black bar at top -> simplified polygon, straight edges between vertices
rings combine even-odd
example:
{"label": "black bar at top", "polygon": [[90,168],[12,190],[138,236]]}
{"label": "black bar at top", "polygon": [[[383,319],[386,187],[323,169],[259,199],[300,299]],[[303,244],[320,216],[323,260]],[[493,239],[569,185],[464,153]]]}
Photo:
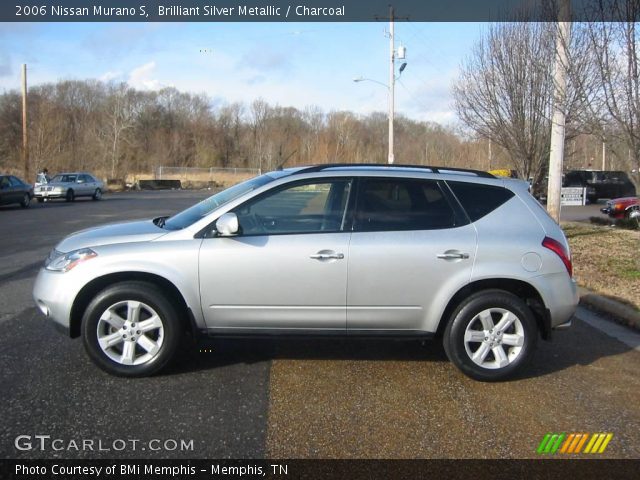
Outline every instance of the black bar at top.
{"label": "black bar at top", "polygon": [[[534,21],[558,21],[558,4],[565,0],[394,0],[270,0],[244,2],[240,0],[57,0],[15,0],[0,2],[0,22],[245,22],[371,22],[384,19],[388,11],[389,3],[393,3],[399,21],[426,22],[492,22],[521,20]],[[570,17],[559,20],[585,21],[639,21],[638,2],[633,0],[570,0]],[[598,4],[605,4],[604,12],[598,9]],[[636,6],[629,9],[624,6],[628,2]]]}

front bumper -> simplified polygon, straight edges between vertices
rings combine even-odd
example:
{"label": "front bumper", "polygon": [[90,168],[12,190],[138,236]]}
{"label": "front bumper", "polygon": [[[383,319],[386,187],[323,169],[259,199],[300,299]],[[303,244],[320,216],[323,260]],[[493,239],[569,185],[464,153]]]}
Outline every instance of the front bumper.
{"label": "front bumper", "polygon": [[64,192],[46,191],[45,191],[43,192],[34,192],[34,198],[49,199],[57,199],[66,197]]}
{"label": "front bumper", "polygon": [[36,279],[33,291],[33,298],[38,308],[48,319],[52,320],[57,328],[68,333],[70,330],[70,325],[71,309],[79,289],[74,283],[74,279],[73,272],[62,273],[49,271],[43,268],[41,268]]}

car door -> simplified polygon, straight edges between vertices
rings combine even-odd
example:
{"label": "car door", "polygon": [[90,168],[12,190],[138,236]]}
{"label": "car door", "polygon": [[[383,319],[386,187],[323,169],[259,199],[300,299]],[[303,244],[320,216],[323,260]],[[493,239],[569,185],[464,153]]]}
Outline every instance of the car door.
{"label": "car door", "polygon": [[88,186],[87,181],[86,175],[80,173],[77,177],[76,181],[75,194],[77,196],[86,196],[90,187]]}
{"label": "car door", "polygon": [[199,260],[201,303],[208,328],[247,329],[337,330],[344,332],[346,328],[346,292],[348,249],[351,232],[345,227],[352,182],[351,178],[335,178],[292,182],[273,189],[246,202],[233,210],[238,216],[240,231],[238,236],[205,238],[202,243]]}
{"label": "car door", "polygon": [[8,177],[4,176],[0,178],[0,204],[8,204],[12,202],[12,194],[11,185]]}
{"label": "car door", "polygon": [[28,193],[28,189],[17,177],[11,176],[8,178],[10,179],[12,195],[12,202],[18,203],[22,201],[24,193]]}
{"label": "car door", "polygon": [[445,185],[437,181],[405,178],[367,178],[361,180],[358,190],[354,227],[349,250],[349,272],[347,296],[347,326],[350,333],[363,330],[394,331],[433,331],[439,319],[434,318],[434,312],[443,301],[441,292],[455,291],[470,280],[476,247],[476,232]]}
{"label": "car door", "polygon": [[97,188],[96,181],[91,175],[87,174],[83,175],[85,182],[86,191],[86,195],[88,195],[92,196]]}

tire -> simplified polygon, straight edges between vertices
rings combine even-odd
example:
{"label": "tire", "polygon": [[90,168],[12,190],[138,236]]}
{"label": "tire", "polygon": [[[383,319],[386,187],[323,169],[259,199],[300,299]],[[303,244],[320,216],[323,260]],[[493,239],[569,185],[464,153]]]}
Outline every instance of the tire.
{"label": "tire", "polygon": [[25,193],[20,203],[20,206],[23,208],[28,208],[30,204],[31,200],[31,198],[29,194],[27,193]]}
{"label": "tire", "polygon": [[65,200],[68,202],[73,202],[75,199],[75,195],[73,190],[72,189],[68,189],[66,193]]}
{"label": "tire", "polygon": [[[455,309],[445,330],[443,340],[444,348],[448,357],[465,375],[480,381],[499,381],[511,377],[523,368],[531,358],[537,341],[538,333],[537,324],[529,307],[517,296],[502,290],[485,290],[474,294],[467,298]],[[496,330],[501,322],[506,322],[509,326],[505,329]]]}
{"label": "tire", "polygon": [[636,208],[637,209],[628,210],[625,215],[625,218],[630,221],[635,221],[638,227],[640,228],[640,209]]}
{"label": "tire", "polygon": [[37,198],[37,202],[40,203],[44,203],[45,199],[43,198]]}
{"label": "tire", "polygon": [[99,188],[97,189],[96,189],[92,197],[92,200],[97,201],[101,199],[102,197],[102,192]]}
{"label": "tire", "polygon": [[132,281],[118,283],[106,288],[95,296],[85,311],[82,321],[82,337],[85,348],[92,361],[101,369],[113,375],[127,377],[140,377],[153,375],[162,370],[172,359],[182,340],[184,330],[177,312],[168,299],[166,293],[156,286],[145,282]]}

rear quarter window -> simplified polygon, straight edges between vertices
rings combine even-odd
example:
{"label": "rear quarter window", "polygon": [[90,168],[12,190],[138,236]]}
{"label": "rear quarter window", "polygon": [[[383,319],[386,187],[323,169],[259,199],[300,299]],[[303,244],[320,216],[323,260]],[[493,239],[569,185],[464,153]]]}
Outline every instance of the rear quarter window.
{"label": "rear quarter window", "polygon": [[490,213],[506,202],[514,196],[513,192],[502,187],[464,182],[453,182],[449,181],[447,183],[463,207],[472,222],[476,221]]}

